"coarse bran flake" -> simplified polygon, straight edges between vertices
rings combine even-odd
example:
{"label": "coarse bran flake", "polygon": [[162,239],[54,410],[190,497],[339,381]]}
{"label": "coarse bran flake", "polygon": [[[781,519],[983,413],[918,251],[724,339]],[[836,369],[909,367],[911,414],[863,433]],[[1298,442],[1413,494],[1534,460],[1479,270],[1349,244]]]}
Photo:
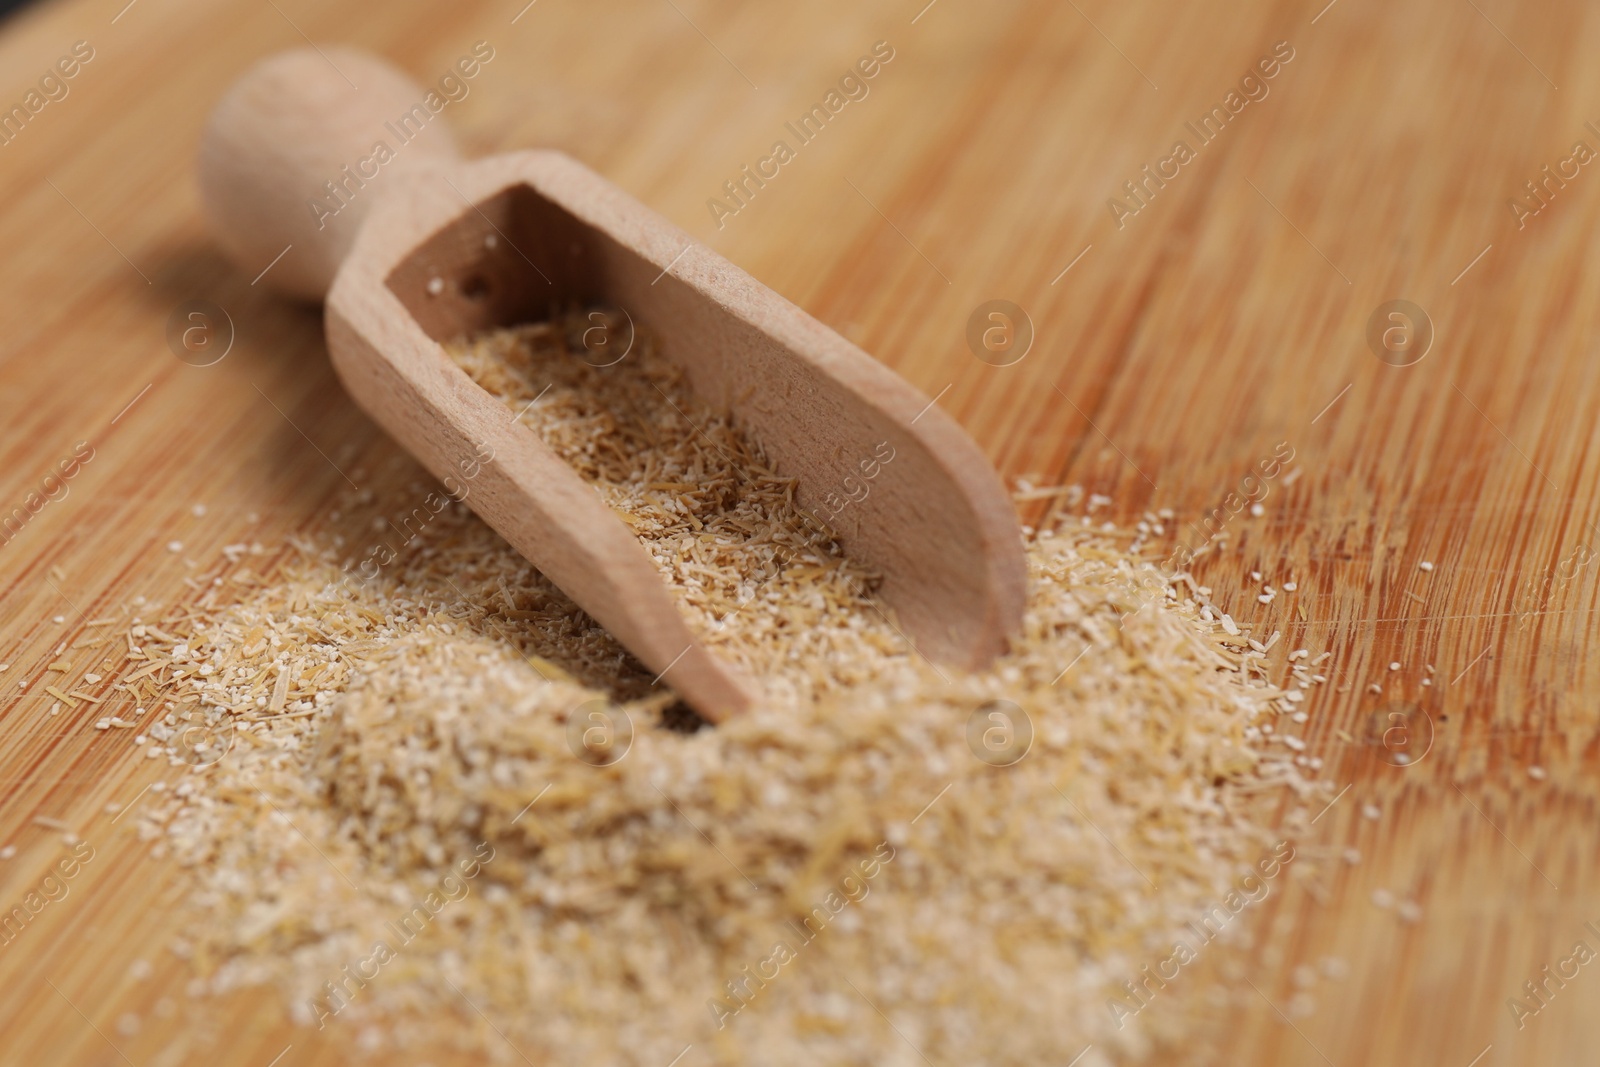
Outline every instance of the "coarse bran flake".
{"label": "coarse bran flake", "polygon": [[[1159,1001],[1120,1030],[1106,1002],[1277,840],[1250,811],[1269,792],[1291,811],[1317,791],[1270,729],[1315,682],[1299,660],[1279,686],[1240,623],[1196,601],[1192,579],[1168,576],[1127,549],[1132,535],[1053,519],[1031,538],[1025,627],[1007,657],[968,675],[922,662],[872,597],[873,578],[803,519],[787,481],[728,420],[703,407],[643,333],[621,364],[595,369],[579,359],[585,318],[573,315],[454,343],[450,354],[582,474],[640,537],[691,623],[712,647],[762,679],[768,700],[749,714],[705,728],[603,631],[460,504],[448,504],[372,578],[359,578],[337,538],[231,552],[229,590],[129,634],[151,753],[192,768],[175,790],[155,791],[139,812],[140,833],[195,872],[195,916],[175,950],[192,957],[210,993],[269,983],[301,1024],[345,1031],[366,1050],[460,1047],[503,1062],[667,1064],[689,1044],[699,1062],[785,1064],[914,1062],[909,1045],[934,1062],[1065,1063],[1093,1044],[1084,1067],[1181,1043],[1193,1019]],[[1009,704],[1022,708],[1033,731],[1031,746],[1012,766],[990,766],[969,748],[969,720]],[[632,722],[631,747],[602,767],[577,759],[567,728],[580,707],[605,709],[617,730]],[[339,506],[366,530],[379,513],[354,494]],[[1080,493],[1029,488],[1026,495],[1078,501]]]}

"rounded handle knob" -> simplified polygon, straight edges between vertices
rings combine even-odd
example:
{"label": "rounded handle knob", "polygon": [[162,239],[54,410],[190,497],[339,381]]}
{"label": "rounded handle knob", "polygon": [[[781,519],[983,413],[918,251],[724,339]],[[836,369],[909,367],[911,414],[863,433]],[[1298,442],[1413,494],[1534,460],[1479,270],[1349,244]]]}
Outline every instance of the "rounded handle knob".
{"label": "rounded handle knob", "polygon": [[426,164],[459,159],[454,140],[442,117],[427,107],[428,92],[386,61],[356,49],[296,49],[268,56],[245,72],[213,109],[202,135],[198,160],[198,177],[204,208],[216,238],[232,260],[252,277],[272,263],[262,282],[281,292],[299,298],[322,300],[353,241],[366,211],[385,185],[397,175]]}

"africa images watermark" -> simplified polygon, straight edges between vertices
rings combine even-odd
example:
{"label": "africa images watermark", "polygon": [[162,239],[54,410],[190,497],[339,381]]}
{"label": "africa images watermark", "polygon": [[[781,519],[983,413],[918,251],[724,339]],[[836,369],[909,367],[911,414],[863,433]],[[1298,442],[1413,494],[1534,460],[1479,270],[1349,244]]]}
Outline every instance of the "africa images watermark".
{"label": "africa images watermark", "polygon": [[[1553,1001],[1559,991],[1581,974],[1581,968],[1597,958],[1597,952],[1581,939],[1575,943],[1570,953],[1556,962],[1553,973],[1551,965],[1543,964],[1538,981],[1530,979],[1523,986],[1527,1000],[1511,996],[1506,1002],[1508,1010],[1519,1031],[1525,1029],[1528,1020],[1536,1016]],[[1591,920],[1585,924],[1585,930],[1600,939],[1600,926]]]}
{"label": "africa images watermark", "polygon": [[1201,914],[1198,923],[1192,921],[1185,924],[1186,936],[1174,938],[1171,954],[1152,965],[1146,964],[1140,971],[1142,978],[1122,982],[1124,993],[1107,999],[1107,1009],[1119,1030],[1153,1001],[1158,992],[1180,976],[1182,968],[1194,962],[1205,947],[1219,936],[1231,921],[1247,909],[1262,902],[1270,893],[1270,882],[1295,858],[1296,850],[1288,841],[1279,841],[1272,855],[1258,862],[1254,871],[1244,876],[1222,899]]}
{"label": "africa images watermark", "polygon": [[0,916],[0,944],[9,947],[21,934],[24,928],[51,903],[63,901],[70,892],[70,881],[80,873],[81,869],[95,858],[96,852],[88,842],[80,841],[74,847],[70,855],[57,861],[52,872],[44,876],[37,888],[26,893],[19,904]]}
{"label": "africa images watermark", "polygon": [[420,101],[394,120],[383,125],[396,140],[394,148],[382,139],[375,141],[367,155],[361,157],[352,165],[346,164],[335,177],[323,183],[326,199],[320,196],[308,199],[307,205],[319,231],[325,227],[328,219],[340,213],[370,181],[378,177],[382,167],[397,157],[398,150],[420,135],[434,116],[442,112],[449,103],[459,103],[470,94],[470,81],[495,57],[495,51],[485,40],[473,44],[470,56],[463,56],[438,79],[437,88],[429,90]]}
{"label": "africa images watermark", "polygon": [[70,92],[70,81],[80,73],[82,67],[95,58],[96,52],[87,40],[79,40],[72,45],[69,54],[63,55],[39,77],[36,88],[29,88],[20,102],[0,112],[0,147],[7,146],[19,136],[28,123],[51,103],[64,101]]}
{"label": "africa images watermark", "polygon": [[[417,539],[431,522],[453,501],[464,504],[470,493],[470,483],[482,473],[483,465],[493,460],[495,454],[491,445],[477,442],[472,456],[458,461],[457,468],[462,476],[459,480],[453,475],[446,475],[443,480],[444,492],[431,491],[423,499],[421,504],[403,517],[398,524],[388,520],[390,525],[406,538],[400,542],[402,549]],[[374,581],[384,568],[398,557],[398,551],[387,540],[370,548],[368,555],[352,571],[348,563],[342,571],[347,589],[353,589],[352,580],[357,579],[364,583]]]}
{"label": "africa images watermark", "polygon": [[[1241,476],[1237,490],[1228,491],[1217,505],[1187,525],[1201,537],[1197,544],[1189,544],[1179,535],[1170,553],[1163,560],[1135,569],[1133,576],[1138,606],[1121,615],[1123,621],[1139,614],[1148,606],[1161,603],[1166,597],[1171,583],[1186,575],[1194,561],[1224,535],[1231,520],[1247,510],[1254,517],[1264,513],[1261,503],[1271,491],[1270,483],[1281,478],[1280,484],[1288,485],[1300,476],[1300,468],[1291,468],[1297,452],[1288,441],[1278,442],[1271,454],[1260,459]],[[1202,605],[1202,618],[1219,618],[1225,630],[1235,635],[1240,632],[1232,617],[1210,600],[1210,589],[1190,583],[1191,590]]]}
{"label": "africa images watermark", "polygon": [[886,439],[875,446],[872,455],[858,461],[857,468],[862,475],[859,479],[853,474],[843,475],[836,490],[825,492],[817,506],[810,508],[806,511],[824,531],[833,531],[831,520],[835,519],[853,503],[863,502],[870,494],[871,484],[888,464],[893,461],[898,453]]}
{"label": "africa images watermark", "polygon": [[69,482],[79,474],[82,468],[95,458],[95,449],[88,441],[80,441],[75,445],[71,455],[57,462],[55,471],[44,475],[37,490],[30,490],[24,497],[22,503],[6,512],[0,512],[0,543],[8,544],[20,534],[25,526],[50,503],[64,500],[70,492]]}
{"label": "africa images watermark", "polygon": [[778,978],[782,967],[798,959],[799,951],[816,938],[834,917],[838,916],[851,903],[858,903],[870,893],[869,882],[881,872],[881,868],[895,859],[896,851],[886,840],[878,844],[871,855],[855,864],[851,873],[841,879],[838,888],[830,890],[819,904],[815,905],[798,924],[789,919],[788,925],[795,935],[794,943],[782,938],[775,941],[767,956],[751,966],[741,967],[739,976],[726,982],[727,994],[708,998],[707,1007],[716,1026],[720,1030],[755,999],[768,983]]}
{"label": "africa images watermark", "polygon": [[1202,515],[1199,521],[1189,524],[1201,538],[1198,544],[1192,548],[1179,541],[1168,561],[1169,568],[1185,569],[1200,549],[1222,535],[1229,520],[1248,508],[1254,510],[1270,493],[1270,484],[1295,459],[1296,451],[1288,441],[1275,444],[1272,455],[1259,460],[1253,469],[1241,477],[1238,490],[1226,493],[1219,505]]}
{"label": "africa images watermark", "polygon": [[744,164],[736,178],[724,182],[723,190],[725,197],[708,197],[707,207],[719,230],[725,226],[726,219],[739,213],[769,181],[777,177],[782,167],[797,158],[797,148],[808,144],[822,132],[830,120],[838,116],[850,102],[864,100],[870,92],[869,82],[895,57],[895,49],[881,39],[872,46],[871,54],[860,59],[838,79],[837,88],[830,88],[819,103],[814,104],[796,122],[785,122],[785,130],[795,138],[796,147],[791,147],[786,139],[775,140],[768,154],[757,161],[754,166]]}
{"label": "africa images watermark", "polygon": [[1526,628],[1535,616],[1548,608],[1557,591],[1574,581],[1597,557],[1595,550],[1585,542],[1581,542],[1557,564],[1527,579],[1514,600],[1513,609],[1517,616],[1519,629]]}
{"label": "africa images watermark", "polygon": [[1167,183],[1180,175],[1182,168],[1199,157],[1199,151],[1218,138],[1227,126],[1239,116],[1251,102],[1262,102],[1270,93],[1269,83],[1297,54],[1287,40],[1275,43],[1271,53],[1261,58],[1239,81],[1237,90],[1229,90],[1220,104],[1213,107],[1196,121],[1185,122],[1185,127],[1196,139],[1193,147],[1185,138],[1176,141],[1168,155],[1143,167],[1137,179],[1124,182],[1125,200],[1119,195],[1107,199],[1108,209],[1119,230],[1125,227],[1126,219],[1140,213]]}
{"label": "africa images watermark", "polygon": [[296,1012],[302,1022],[316,1021],[319,1030],[325,1028],[327,1020],[343,1011],[366,985],[377,977],[383,967],[398,957],[399,951],[418,937],[449,903],[464,899],[470,892],[469,884],[497,854],[492,845],[482,841],[474,850],[475,858],[459,860],[453,872],[442,876],[437,887],[427,893],[397,920],[385,924],[393,942],[386,937],[375,941],[369,954],[343,967],[338,978],[324,983],[324,996],[311,998],[307,1003],[309,1015]]}
{"label": "africa images watermark", "polygon": [[[1587,140],[1577,140],[1573,145],[1568,156],[1555,162],[1554,171],[1549,163],[1542,167],[1538,180],[1525,181],[1526,201],[1517,197],[1508,198],[1507,204],[1520,230],[1525,228],[1529,219],[1541,213],[1568,183],[1580,176],[1581,168],[1600,156]],[[1585,123],[1585,128],[1600,138],[1600,129],[1593,120]]]}

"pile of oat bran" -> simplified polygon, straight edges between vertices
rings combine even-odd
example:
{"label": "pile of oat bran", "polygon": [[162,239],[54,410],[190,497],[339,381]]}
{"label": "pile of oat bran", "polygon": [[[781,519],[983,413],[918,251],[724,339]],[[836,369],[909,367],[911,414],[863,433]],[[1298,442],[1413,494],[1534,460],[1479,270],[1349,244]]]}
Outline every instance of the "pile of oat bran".
{"label": "pile of oat bran", "polygon": [[[277,987],[300,1022],[345,1031],[369,1050],[460,1046],[502,1061],[663,1064],[726,1063],[1066,1063],[1092,1044],[1083,1067],[1181,1042],[1187,1013],[1154,1006],[1118,1030],[1105,1002],[1276,840],[1243,814],[1243,797],[1280,782],[1290,800],[1311,790],[1281,737],[1313,675],[1296,663],[1281,687],[1268,682],[1266,654],[1201,613],[1200,592],[1129,553],[1127,535],[1060,521],[1030,540],[1026,629],[1013,652],[983,674],[964,675],[920,661],[870,600],[871,580],[801,519],[786,483],[728,422],[703,409],[646,339],[616,368],[584,364],[571,320],[476,338],[451,354],[586,476],[639,533],[700,632],[762,677],[771,703],[722,726],[691,731],[649,674],[461,505],[449,505],[371,582],[351,578],[352,545],[305,544],[231,603],[192,609],[139,638],[157,668],[137,684],[178,712],[205,713],[228,750],[146,808],[140,831],[195,871],[201,920],[181,945],[216,991],[262,982]],[[967,746],[968,718],[994,699],[1023,707],[1036,733],[1029,753],[1009,768],[981,763]],[[580,762],[568,744],[567,716],[597,698],[614,702],[634,723],[633,747],[607,767]],[[781,941],[793,949],[773,979],[747,981]],[[196,763],[167,725],[151,742]],[[808,941],[798,923],[821,906],[826,926]]]}

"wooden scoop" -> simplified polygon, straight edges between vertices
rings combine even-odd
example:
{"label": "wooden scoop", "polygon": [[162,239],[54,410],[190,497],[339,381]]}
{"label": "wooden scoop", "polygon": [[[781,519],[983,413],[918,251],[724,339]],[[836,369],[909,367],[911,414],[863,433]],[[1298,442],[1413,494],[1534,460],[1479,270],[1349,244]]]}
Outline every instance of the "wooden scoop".
{"label": "wooden scoop", "polygon": [[[359,405],[439,479],[475,475],[467,502],[479,515],[703,716],[718,721],[760,698],[756,682],[707,650],[681,616],[648,553],[590,485],[447,357],[440,342],[474,331],[531,321],[557,302],[604,302],[652,331],[701,399],[732,414],[784,474],[797,479],[800,506],[828,520],[847,554],[883,574],[880,593],[919,652],[935,661],[975,669],[995,658],[1020,624],[1026,568],[1015,514],[990,464],[958,425],[896,374],[581,164],[557,151],[522,151],[462,162],[440,115],[446,103],[379,59],[357,51],[300,49],[268,57],[242,76],[210,115],[199,152],[199,183],[214,232],[233,260],[248,273],[292,296],[326,300],[327,343],[337,374]],[[871,467],[881,448],[894,450],[891,464]]]}

